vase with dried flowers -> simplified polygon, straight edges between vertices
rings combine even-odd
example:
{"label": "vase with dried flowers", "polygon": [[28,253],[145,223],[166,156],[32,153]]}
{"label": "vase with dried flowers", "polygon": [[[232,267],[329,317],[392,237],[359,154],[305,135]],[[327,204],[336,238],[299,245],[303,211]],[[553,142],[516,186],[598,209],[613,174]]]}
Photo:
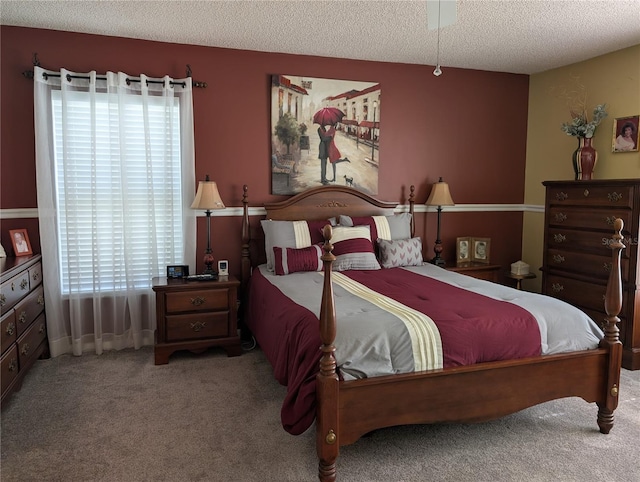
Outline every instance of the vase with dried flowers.
{"label": "vase with dried flowers", "polygon": [[578,147],[573,154],[573,163],[576,180],[588,180],[592,179],[593,171],[597,162],[597,152],[592,145],[592,138],[595,133],[596,128],[607,115],[606,108],[606,104],[600,104],[594,108],[592,120],[588,119],[586,111],[583,109],[580,111],[571,111],[572,121],[563,123],[561,129],[568,135],[577,137],[578,141]]}

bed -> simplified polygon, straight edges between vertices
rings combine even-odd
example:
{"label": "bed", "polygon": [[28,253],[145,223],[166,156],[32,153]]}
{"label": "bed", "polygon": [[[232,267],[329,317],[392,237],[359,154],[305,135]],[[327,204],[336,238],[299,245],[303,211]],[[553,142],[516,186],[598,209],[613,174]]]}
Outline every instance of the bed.
{"label": "bed", "polygon": [[[357,376],[361,368],[341,371],[335,356],[337,347],[339,352],[345,323],[338,329],[335,320],[349,320],[354,307],[336,314],[336,293],[339,306],[345,306],[345,292],[359,290],[382,271],[353,270],[334,271],[345,259],[337,233],[342,230],[340,221],[357,229],[358,220],[375,216],[396,223],[396,203],[384,202],[349,187],[327,186],[311,189],[281,202],[265,204],[267,219],[261,222],[266,232],[274,227],[280,229],[278,222],[307,221],[311,238],[302,249],[267,246],[266,253],[275,252],[271,268],[282,271],[295,266],[300,251],[319,250],[319,266],[305,269],[313,278],[302,297],[319,300],[315,309],[281,295],[282,288],[269,281],[268,270],[252,261],[248,209],[248,189],[245,185],[243,200],[244,211],[242,233],[242,285],[245,301],[249,305],[245,320],[274,367],[274,373],[281,383],[294,386],[285,402],[304,406],[297,412],[293,406],[293,425],[285,428],[292,433],[300,433],[315,418],[320,481],[336,481],[336,463],[340,446],[352,444],[368,432],[389,426],[446,422],[479,422],[498,418],[547,401],[573,396],[598,405],[597,424],[602,433],[609,433],[614,423],[614,411],[617,405],[622,349],[616,324],[622,303],[620,263],[622,220],[615,220],[612,236],[612,268],[604,302],[607,315],[597,340],[585,350],[584,345],[547,354],[542,344],[538,352],[528,349],[500,360],[462,363],[450,360],[434,364],[416,361],[418,353],[425,353],[423,360],[431,360],[430,348],[419,348],[413,352],[415,370],[399,374],[394,365],[391,375],[373,368],[374,375]],[[469,287],[459,286],[467,277],[429,265],[429,270],[440,270],[446,279],[429,280],[437,293],[451,297],[447,290],[469,289],[477,302],[492,282],[474,280]],[[266,326],[263,322],[277,323],[287,317],[309,318],[309,313],[318,331],[298,331],[298,323]],[[422,272],[422,267],[409,265],[387,271],[399,283],[398,269],[404,269],[409,277],[431,276]],[[409,240],[414,238],[413,210],[415,189],[411,186],[409,197]],[[303,287],[303,277],[270,275],[274,283],[291,277]],[[367,315],[371,319],[387,316],[366,307]],[[519,305],[515,312],[507,310],[503,316],[520,317]],[[273,299],[284,310],[274,315]],[[375,228],[371,224],[367,229],[375,239]],[[496,305],[487,305],[486,310],[493,312]],[[283,403],[283,423],[288,409]],[[528,330],[516,327],[510,333]],[[380,260],[381,253],[373,255]]]}

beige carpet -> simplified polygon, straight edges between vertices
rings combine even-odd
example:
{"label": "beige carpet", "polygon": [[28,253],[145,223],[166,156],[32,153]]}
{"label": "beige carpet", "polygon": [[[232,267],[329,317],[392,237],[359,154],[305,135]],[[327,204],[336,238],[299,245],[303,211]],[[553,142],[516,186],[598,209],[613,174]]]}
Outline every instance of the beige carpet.
{"label": "beige carpet", "polygon": [[[181,352],[171,357],[169,365],[154,366],[152,348],[107,353],[101,356],[63,357],[38,361],[22,386],[2,410],[1,453],[1,481],[317,481],[314,431],[295,437],[283,431],[279,422],[280,403],[286,390],[277,384],[262,353],[258,349],[230,359],[221,350],[213,349],[199,356]],[[600,434],[596,423],[597,407],[575,398],[553,401],[496,421],[474,425],[441,425],[402,427],[380,430],[341,450],[338,466],[339,481],[474,481],[640,481],[640,372],[622,371],[620,406],[616,412],[616,424],[609,435]]]}

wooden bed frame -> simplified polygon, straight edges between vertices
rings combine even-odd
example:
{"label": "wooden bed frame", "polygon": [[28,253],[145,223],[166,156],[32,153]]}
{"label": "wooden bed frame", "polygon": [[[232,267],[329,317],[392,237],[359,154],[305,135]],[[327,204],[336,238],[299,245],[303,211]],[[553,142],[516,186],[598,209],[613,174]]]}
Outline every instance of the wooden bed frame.
{"label": "wooden bed frame", "polygon": [[[341,382],[336,372],[335,348],[336,318],[331,278],[333,261],[330,226],[324,228],[324,285],[319,323],[322,354],[317,382],[316,444],[319,461],[319,480],[336,481],[336,462],[340,446],[352,444],[365,434],[379,428],[399,425],[444,422],[481,422],[501,417],[550,400],[575,396],[598,405],[597,422],[601,433],[608,434],[614,423],[614,411],[617,406],[622,352],[617,324],[622,302],[620,267],[620,253],[625,247],[622,243],[622,220],[616,219],[611,243],[613,263],[606,293],[605,306],[607,317],[603,320],[605,336],[598,349],[507,361],[493,362],[421,372]],[[328,186],[309,189],[282,202],[266,204],[267,218],[277,220],[325,219],[342,214],[352,216],[391,215],[398,204],[381,201],[348,187]],[[246,289],[251,270],[247,188],[245,184],[243,199],[244,210],[242,234],[242,281],[246,300]],[[410,212],[414,210],[414,189],[411,185],[409,198]]]}

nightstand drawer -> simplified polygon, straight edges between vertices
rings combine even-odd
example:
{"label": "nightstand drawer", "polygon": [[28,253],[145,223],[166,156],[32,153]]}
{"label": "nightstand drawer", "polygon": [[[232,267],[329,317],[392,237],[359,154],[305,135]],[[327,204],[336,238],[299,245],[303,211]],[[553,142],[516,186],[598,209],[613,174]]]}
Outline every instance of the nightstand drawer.
{"label": "nightstand drawer", "polygon": [[229,336],[229,311],[218,311],[218,312],[195,314],[166,316],[166,338],[167,342],[195,339],[223,337]]}
{"label": "nightstand drawer", "polygon": [[18,358],[17,351],[17,347],[15,344],[1,357],[1,390],[3,394],[17,376],[19,372]]}
{"label": "nightstand drawer", "polygon": [[167,313],[177,313],[195,311],[228,310],[229,306],[228,298],[229,296],[228,289],[217,289],[215,290],[193,290],[178,292],[168,292],[165,296]]}

